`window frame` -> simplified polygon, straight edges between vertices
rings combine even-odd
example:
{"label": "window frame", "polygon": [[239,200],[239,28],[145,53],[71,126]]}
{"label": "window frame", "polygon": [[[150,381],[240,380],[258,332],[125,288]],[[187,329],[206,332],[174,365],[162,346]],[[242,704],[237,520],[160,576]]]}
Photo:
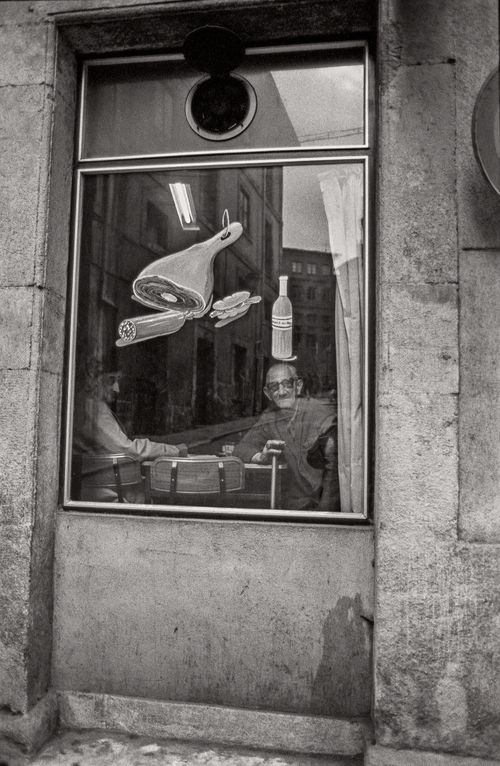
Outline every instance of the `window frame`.
{"label": "window frame", "polygon": [[[330,147],[303,147],[215,151],[211,149],[203,152],[175,153],[160,155],[138,155],[108,158],[81,158],[85,90],[85,73],[89,65],[141,60],[172,58],[172,56],[132,56],[103,59],[91,59],[84,63],[80,95],[80,120],[77,138],[78,148],[75,175],[70,283],[70,317],[68,329],[67,354],[64,470],[62,505],[67,510],[84,510],[93,512],[192,518],[254,519],[272,521],[326,522],[330,524],[365,523],[370,519],[372,498],[369,490],[371,467],[371,356],[370,349],[373,330],[371,326],[372,308],[372,260],[373,256],[371,215],[373,179],[373,156],[369,146],[372,127],[369,116],[368,103],[371,83],[367,41],[352,40],[345,43],[324,43],[309,45],[268,46],[252,49],[253,53],[285,52],[322,47],[355,47],[362,44],[365,50],[364,73],[364,117],[365,139],[363,145]],[[354,513],[219,507],[205,508],[194,506],[115,504],[71,499],[71,451],[73,427],[74,388],[76,354],[76,331],[78,316],[78,292],[83,204],[83,184],[86,176],[107,173],[151,172],[178,169],[213,169],[326,164],[361,164],[363,168],[364,188],[364,243],[363,284],[365,325],[363,341],[363,399],[364,513]]]}
{"label": "window frame", "polygon": [[88,72],[89,66],[105,66],[135,62],[183,61],[184,57],[179,53],[145,55],[87,59],[83,62],[79,106],[79,121],[77,135],[77,163],[111,162],[135,160],[148,160],[165,157],[192,157],[222,155],[261,154],[269,151],[299,153],[306,151],[367,151],[370,146],[370,138],[373,134],[369,107],[371,83],[369,75],[371,74],[368,40],[356,38],[348,41],[250,47],[245,50],[245,57],[260,56],[277,52],[284,54],[305,51],[337,50],[359,48],[363,49],[363,141],[356,144],[333,145],[329,144],[311,147],[306,146],[292,147],[286,146],[269,149],[261,148],[219,148],[213,145],[205,150],[201,150],[161,153],[128,154],[124,155],[85,157],[83,153],[84,141],[85,112]]}

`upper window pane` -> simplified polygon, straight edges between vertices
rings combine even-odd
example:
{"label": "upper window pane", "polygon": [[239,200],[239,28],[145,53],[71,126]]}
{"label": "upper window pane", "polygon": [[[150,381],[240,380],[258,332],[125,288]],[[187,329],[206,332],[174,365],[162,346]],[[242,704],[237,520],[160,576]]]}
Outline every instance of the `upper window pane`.
{"label": "upper window pane", "polygon": [[[267,148],[276,149],[324,148],[365,145],[365,87],[364,46],[348,48],[327,47],[298,53],[279,53],[253,54],[249,52],[235,74],[247,81],[255,93],[257,104],[255,116],[248,127],[233,138],[221,141],[215,141],[205,138],[190,127],[186,115],[186,102],[193,87],[205,76],[177,58],[119,63],[90,63],[87,67],[86,94],[82,138],[81,157],[87,159],[208,152],[248,151]],[[268,178],[268,194],[272,193],[275,185]]]}

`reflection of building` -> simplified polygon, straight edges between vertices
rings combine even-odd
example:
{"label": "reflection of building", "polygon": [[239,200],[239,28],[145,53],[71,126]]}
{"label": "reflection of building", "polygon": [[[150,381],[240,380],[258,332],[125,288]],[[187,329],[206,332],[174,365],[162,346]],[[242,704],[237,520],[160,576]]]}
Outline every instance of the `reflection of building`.
{"label": "reflection of building", "polygon": [[284,261],[289,278],[289,295],[293,305],[294,349],[305,383],[306,393],[316,393],[329,390],[335,386],[336,370],[334,335],[335,277],[333,273],[332,258],[331,253],[289,248],[285,248],[283,252]]}
{"label": "reflection of building", "polygon": [[[134,432],[164,434],[196,425],[220,421],[236,415],[250,414],[260,409],[264,360],[270,356],[271,333],[269,308],[276,296],[282,239],[282,169],[273,167],[247,169],[91,176],[86,180],[85,223],[82,236],[82,271],[80,283],[81,294],[87,296],[88,306],[98,306],[98,311],[81,317],[78,345],[82,360],[92,355],[111,366],[120,368],[124,374],[118,413]],[[182,251],[197,241],[203,241],[222,228],[222,214],[226,208],[231,220],[241,220],[245,229],[239,241],[217,256],[214,265],[214,301],[241,290],[262,296],[262,303],[253,306],[246,316],[218,330],[208,315],[199,320],[189,321],[177,334],[118,350],[115,346],[116,328],[123,318],[149,312],[131,300],[131,284],[144,267],[160,257]],[[180,226],[169,187],[174,178],[190,184],[198,215],[200,230],[194,235]]]}
{"label": "reflection of building", "polygon": [[[257,413],[261,408],[264,371],[271,354],[271,306],[277,294],[283,223],[283,170],[271,166],[218,170],[177,171],[91,176],[86,178],[81,262],[80,295],[87,295],[86,304],[98,308],[79,320],[78,355],[80,368],[91,357],[123,372],[118,415],[133,433],[168,434],[198,425],[220,422],[236,416]],[[247,315],[219,330],[208,316],[187,322],[178,333],[117,350],[115,342],[118,325],[122,319],[150,312],[131,300],[131,284],[140,271],[154,260],[181,251],[223,229],[222,216],[227,208],[230,220],[242,222],[243,236],[230,248],[219,253],[214,263],[214,301],[241,290],[262,296],[262,303],[252,306]],[[118,87],[103,80],[90,83],[95,105],[102,117],[100,130],[94,133],[90,125],[88,141],[102,156],[113,148],[98,142],[106,132],[117,140],[114,150],[135,137],[123,133],[124,125],[135,124],[125,119],[129,103],[153,91],[156,97],[150,101],[155,114],[144,133],[144,125],[136,126],[138,145],[146,152],[148,144],[167,134],[164,119],[170,119],[171,141],[184,132],[185,77],[158,80],[154,65],[144,76]],[[297,138],[271,74],[263,73],[258,76],[261,104],[273,113],[272,130],[289,145],[297,145]],[[190,184],[200,230],[195,233],[181,229],[169,186],[173,181]],[[261,125],[266,132],[264,143],[269,140],[269,123]]]}

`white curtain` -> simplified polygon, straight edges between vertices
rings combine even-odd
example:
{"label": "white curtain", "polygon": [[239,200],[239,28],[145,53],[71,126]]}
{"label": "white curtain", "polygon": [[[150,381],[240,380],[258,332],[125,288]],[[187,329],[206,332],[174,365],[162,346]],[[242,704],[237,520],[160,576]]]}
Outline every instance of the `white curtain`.
{"label": "white curtain", "polygon": [[342,512],[364,513],[363,420],[363,336],[364,309],[363,248],[363,204],[364,170],[361,164],[338,165],[318,174],[328,223],[329,239],[336,279],[335,330],[337,369],[338,423],[339,474],[341,505]]}

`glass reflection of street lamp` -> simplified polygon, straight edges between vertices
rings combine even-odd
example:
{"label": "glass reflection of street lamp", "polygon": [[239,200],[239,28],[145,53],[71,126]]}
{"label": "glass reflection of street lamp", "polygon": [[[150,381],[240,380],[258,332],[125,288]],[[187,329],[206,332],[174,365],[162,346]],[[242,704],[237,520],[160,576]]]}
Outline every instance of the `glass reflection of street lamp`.
{"label": "glass reflection of street lamp", "polygon": [[200,228],[197,222],[195,206],[191,191],[190,185],[181,182],[169,183],[170,189],[178,216],[183,230],[199,230]]}

